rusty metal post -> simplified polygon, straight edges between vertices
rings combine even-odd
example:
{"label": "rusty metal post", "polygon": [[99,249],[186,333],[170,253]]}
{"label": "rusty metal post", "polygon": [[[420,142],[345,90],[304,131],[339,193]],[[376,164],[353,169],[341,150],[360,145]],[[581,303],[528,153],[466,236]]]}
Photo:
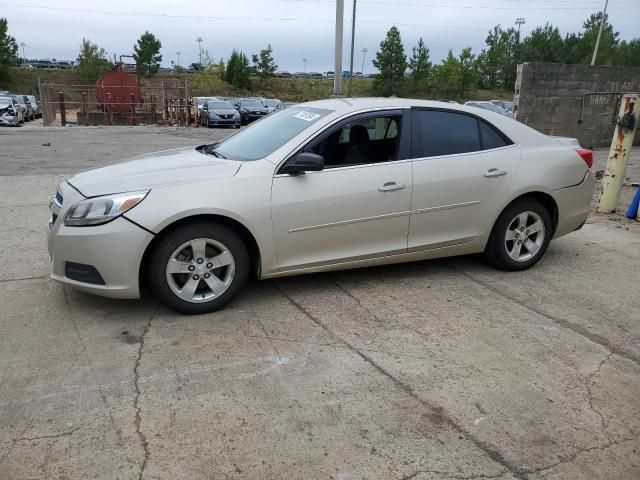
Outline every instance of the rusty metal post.
{"label": "rusty metal post", "polygon": [[131,108],[131,125],[136,125],[136,110],[135,97],[133,93],[130,94]]}
{"label": "rusty metal post", "polygon": [[150,100],[151,112],[151,122],[154,126],[156,123],[156,99],[155,94],[151,94]]}
{"label": "rusty metal post", "polygon": [[84,125],[87,126],[89,125],[89,121],[88,102],[88,93],[83,91],[82,96],[82,110],[84,118]]}
{"label": "rusty metal post", "polygon": [[64,94],[63,92],[59,92],[59,105],[61,116],[61,125],[64,126],[66,125],[66,114],[65,103]]}
{"label": "rusty metal post", "polygon": [[602,191],[597,210],[601,213],[610,213],[615,211],[619,199],[626,163],[630,155],[633,141],[640,114],[640,94],[625,94],[622,98],[621,106],[605,171],[602,182]]}
{"label": "rusty metal post", "polygon": [[187,119],[186,126],[191,127],[192,125],[191,106],[191,102],[190,104],[188,97],[186,100],[186,113]]}
{"label": "rusty metal post", "polygon": [[109,126],[113,126],[113,115],[111,101],[111,93],[107,93],[106,98],[107,106],[106,104],[107,116],[107,125]]}

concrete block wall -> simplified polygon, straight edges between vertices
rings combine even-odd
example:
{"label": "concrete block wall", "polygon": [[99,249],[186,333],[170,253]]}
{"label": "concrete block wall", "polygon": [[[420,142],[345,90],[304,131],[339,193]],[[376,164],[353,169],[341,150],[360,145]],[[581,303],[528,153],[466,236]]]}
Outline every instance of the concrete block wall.
{"label": "concrete block wall", "polygon": [[[578,138],[582,146],[589,148],[608,147],[611,143],[617,114],[620,104],[621,93],[640,92],[640,68],[536,63],[525,63],[518,66],[514,100],[514,118],[545,134]],[[636,145],[640,140],[640,132],[636,137]]]}

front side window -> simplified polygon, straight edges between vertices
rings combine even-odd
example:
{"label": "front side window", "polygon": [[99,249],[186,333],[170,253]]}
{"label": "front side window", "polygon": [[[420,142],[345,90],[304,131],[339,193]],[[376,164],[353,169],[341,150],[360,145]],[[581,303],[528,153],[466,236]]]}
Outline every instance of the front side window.
{"label": "front side window", "polygon": [[319,141],[315,141],[306,150],[323,156],[325,160],[325,168],[330,168],[392,161],[397,159],[398,145],[400,126],[400,116],[387,114],[379,116],[360,118],[344,124],[324,135]]}
{"label": "front side window", "polygon": [[331,110],[312,108],[295,107],[282,110],[269,115],[257,122],[222,141],[210,152],[216,155],[234,160],[251,161],[263,158],[272,153],[300,133],[333,111]]}

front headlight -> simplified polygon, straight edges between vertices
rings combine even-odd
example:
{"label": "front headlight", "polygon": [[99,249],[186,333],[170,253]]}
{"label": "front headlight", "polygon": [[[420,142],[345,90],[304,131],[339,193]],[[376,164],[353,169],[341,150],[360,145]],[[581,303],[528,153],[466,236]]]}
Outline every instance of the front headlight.
{"label": "front headlight", "polygon": [[65,217],[64,224],[67,226],[88,226],[105,224],[113,220],[119,216],[130,210],[141,202],[147,195],[149,191],[141,191],[109,195],[86,199],[76,203],[70,208]]}

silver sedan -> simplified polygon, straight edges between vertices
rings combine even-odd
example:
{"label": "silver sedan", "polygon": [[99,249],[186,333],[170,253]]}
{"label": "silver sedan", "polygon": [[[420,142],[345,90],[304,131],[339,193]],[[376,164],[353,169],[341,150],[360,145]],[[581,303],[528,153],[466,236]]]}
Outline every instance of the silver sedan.
{"label": "silver sedan", "polygon": [[377,265],[483,252],[490,263],[503,270],[523,270],[541,260],[551,240],[581,228],[588,216],[593,188],[592,154],[573,139],[549,137],[498,113],[450,103],[394,99],[334,99],[300,104],[273,114],[218,143],[155,153],[128,162],[75,175],[61,182],[51,202],[48,242],[53,267],[52,278],[91,293],[118,298],[139,298],[142,282],[168,307],[183,313],[202,313],[222,308],[238,294],[250,275],[263,278]]}

